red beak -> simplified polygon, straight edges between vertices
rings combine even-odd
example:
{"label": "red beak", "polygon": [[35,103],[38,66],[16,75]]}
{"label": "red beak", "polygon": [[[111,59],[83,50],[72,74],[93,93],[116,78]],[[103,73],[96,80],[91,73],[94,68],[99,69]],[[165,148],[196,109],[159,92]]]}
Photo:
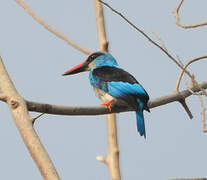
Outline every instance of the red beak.
{"label": "red beak", "polygon": [[81,63],[78,65],[77,65],[74,67],[70,69],[63,74],[62,73],[63,76],[68,75],[70,75],[85,71],[88,65],[89,64],[85,61],[86,62]]}

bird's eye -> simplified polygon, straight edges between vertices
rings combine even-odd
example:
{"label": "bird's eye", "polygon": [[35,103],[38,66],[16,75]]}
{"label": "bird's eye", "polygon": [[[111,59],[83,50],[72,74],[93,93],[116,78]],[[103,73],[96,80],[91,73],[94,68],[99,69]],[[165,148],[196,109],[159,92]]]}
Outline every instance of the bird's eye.
{"label": "bird's eye", "polygon": [[93,54],[88,57],[88,61],[92,61],[99,56],[100,56],[104,53],[97,53]]}
{"label": "bird's eye", "polygon": [[89,58],[91,61],[95,59],[97,57],[99,57],[95,54],[91,55]]}

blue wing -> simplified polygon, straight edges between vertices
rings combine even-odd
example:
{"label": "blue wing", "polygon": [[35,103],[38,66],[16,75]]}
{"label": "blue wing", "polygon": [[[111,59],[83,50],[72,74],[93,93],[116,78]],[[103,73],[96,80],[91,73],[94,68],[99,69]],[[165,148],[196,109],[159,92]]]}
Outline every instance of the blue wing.
{"label": "blue wing", "polygon": [[111,81],[113,82],[107,82],[108,89],[108,93],[112,95],[114,97],[119,98],[129,95],[141,96],[145,96],[147,95],[145,90],[144,89],[141,85],[136,83],[132,84],[127,82],[117,82]]}
{"label": "blue wing", "polygon": [[135,98],[140,98],[146,106],[147,101],[149,100],[149,96],[145,90],[133,76],[124,70],[117,67],[106,66],[102,66],[102,67],[95,68],[91,73],[90,71],[90,81],[92,85],[98,88],[99,88],[113,96],[113,97],[125,99],[130,104],[129,100],[132,104],[136,103],[137,105],[137,102],[133,102],[137,99]]}

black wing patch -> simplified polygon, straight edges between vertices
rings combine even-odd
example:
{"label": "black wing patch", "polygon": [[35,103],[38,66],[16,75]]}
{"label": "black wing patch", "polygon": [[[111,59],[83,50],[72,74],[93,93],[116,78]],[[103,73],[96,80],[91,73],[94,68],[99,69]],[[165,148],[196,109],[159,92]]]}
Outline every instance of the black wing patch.
{"label": "black wing patch", "polygon": [[104,66],[97,68],[93,70],[93,75],[98,77],[102,81],[108,82],[115,81],[115,82],[117,81],[128,82],[132,84],[137,83],[139,84],[137,80],[129,73],[125,71],[122,69],[114,67],[107,66]]}
{"label": "black wing patch", "polygon": [[[94,76],[98,77],[99,81],[99,87],[97,88],[100,88],[106,92],[108,92],[108,87],[107,82],[117,82],[121,81],[123,82],[127,82],[131,84],[135,84],[135,83],[139,84],[139,83],[131,74],[124,70],[119,68],[107,66],[103,66],[93,70],[93,76]],[[145,106],[144,109],[149,110],[147,106],[147,103],[149,99],[147,92],[145,93],[147,94],[139,94],[139,93],[135,95],[131,94],[129,94],[126,96],[121,97],[120,99],[122,99],[128,103],[130,105],[136,109],[137,107],[138,109],[136,98],[140,98],[144,103]]]}

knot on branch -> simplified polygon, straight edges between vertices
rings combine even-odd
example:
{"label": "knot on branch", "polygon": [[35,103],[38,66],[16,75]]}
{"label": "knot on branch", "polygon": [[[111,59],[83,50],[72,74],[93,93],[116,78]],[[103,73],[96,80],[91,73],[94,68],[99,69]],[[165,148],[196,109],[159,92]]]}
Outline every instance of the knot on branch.
{"label": "knot on branch", "polygon": [[12,109],[16,109],[19,105],[19,102],[16,100],[11,100],[10,103]]}

